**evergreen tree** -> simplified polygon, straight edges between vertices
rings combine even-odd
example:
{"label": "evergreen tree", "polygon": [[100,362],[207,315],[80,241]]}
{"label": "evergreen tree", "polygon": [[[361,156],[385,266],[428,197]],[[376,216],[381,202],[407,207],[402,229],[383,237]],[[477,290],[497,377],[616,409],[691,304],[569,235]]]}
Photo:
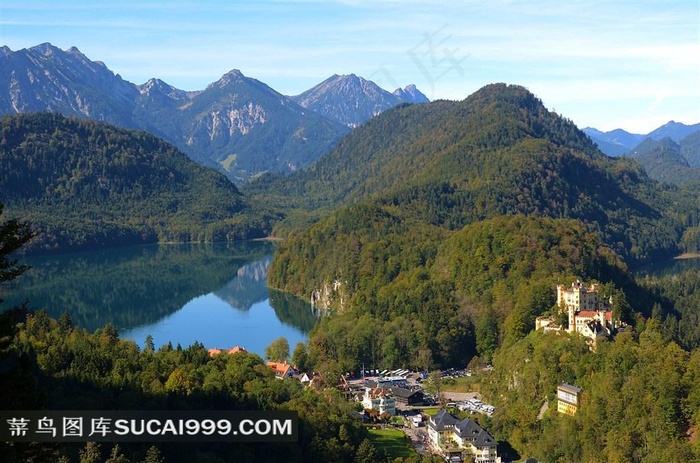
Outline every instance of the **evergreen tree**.
{"label": "evergreen tree", "polygon": [[66,333],[72,330],[74,326],[73,323],[72,318],[69,312],[68,311],[64,311],[60,317],[59,320],[59,326],[61,330],[65,333]]}
{"label": "evergreen tree", "polygon": [[155,346],[154,341],[152,335],[148,334],[145,340],[144,347],[145,351],[154,352],[155,350]]}
{"label": "evergreen tree", "polygon": [[[29,241],[31,240],[34,235],[30,229],[29,224],[12,219],[4,223],[0,224],[0,283],[12,280],[20,275],[29,268],[25,265],[18,264],[18,260],[10,258],[11,254],[18,250]],[[2,216],[4,205],[0,202],[0,217]]]}
{"label": "evergreen tree", "polygon": [[308,354],[307,347],[305,343],[300,341],[296,345],[291,358],[292,365],[300,371],[306,371],[308,367]]}
{"label": "evergreen tree", "polygon": [[122,453],[119,445],[115,444],[111,451],[110,456],[104,463],[130,463],[129,459]]}
{"label": "evergreen tree", "polygon": [[372,442],[368,439],[364,439],[357,450],[354,462],[357,463],[377,463],[377,451],[375,447]]}
{"label": "evergreen tree", "polygon": [[87,442],[84,448],[82,448],[79,452],[80,463],[100,463],[102,459],[101,454],[100,444],[93,442]]}
{"label": "evergreen tree", "polygon": [[140,463],[166,463],[159,449],[155,446],[151,446],[148,450],[145,459]]}

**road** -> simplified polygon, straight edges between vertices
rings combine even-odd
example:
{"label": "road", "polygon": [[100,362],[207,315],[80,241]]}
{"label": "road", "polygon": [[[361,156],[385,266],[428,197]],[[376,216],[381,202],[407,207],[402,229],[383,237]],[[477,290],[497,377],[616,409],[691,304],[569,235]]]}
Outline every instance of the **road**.
{"label": "road", "polygon": [[411,441],[412,446],[419,454],[423,455],[430,452],[429,446],[429,442],[427,432],[424,427],[417,428],[409,427],[404,427],[403,429],[404,433],[408,436]]}

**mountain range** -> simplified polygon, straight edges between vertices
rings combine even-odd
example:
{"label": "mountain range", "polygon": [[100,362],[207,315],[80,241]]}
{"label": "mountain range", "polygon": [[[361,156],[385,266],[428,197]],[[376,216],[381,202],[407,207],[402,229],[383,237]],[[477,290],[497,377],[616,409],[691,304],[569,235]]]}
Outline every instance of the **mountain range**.
{"label": "mountain range", "polygon": [[[108,69],[104,63],[90,60],[74,46],[64,51],[47,43],[14,52],[5,46],[0,49],[0,115],[46,111],[87,118],[129,128],[145,130],[171,143],[200,164],[219,169],[239,186],[266,172],[289,173],[312,164],[330,151],[341,138],[351,130],[390,108],[403,104],[425,103],[429,100],[412,84],[389,93],[372,82],[355,75],[334,75],[310,89],[296,96],[286,96],[235,69],[230,71],[201,91],[182,91],[155,77],[140,86],[130,83]],[[684,144],[682,139],[700,130],[700,124],[688,125],[671,121],[647,134],[634,134],[621,129],[605,132],[592,128],[583,129],[603,153],[612,156],[629,155],[638,159],[655,179],[678,184],[694,180],[698,175],[675,156],[661,156],[635,155],[648,151],[650,144],[635,149],[648,138],[659,141],[666,137],[680,145],[679,152],[692,169],[694,159],[700,159],[700,149],[692,139]]]}
{"label": "mountain range", "polygon": [[[0,118],[0,199],[9,215],[39,227],[39,247],[59,251],[160,241],[234,241],[269,235],[272,225],[282,235],[269,269],[269,286],[310,300],[324,314],[299,351],[326,386],[365,365],[426,371],[494,365],[491,373],[477,377],[480,391],[501,402],[491,424],[510,453],[569,461],[697,461],[696,433],[700,414],[700,330],[697,322],[698,272],[637,284],[627,266],[663,260],[679,252],[700,252],[700,207],[696,185],[665,185],[668,165],[682,166],[689,174],[700,165],[700,130],[681,135],[675,126],[635,141],[629,155],[607,157],[573,122],[549,110],[525,87],[500,83],[484,86],[464,100],[401,104],[379,111],[382,104],[356,104],[369,119],[360,124],[348,118],[334,121],[314,111],[332,111],[332,100],[319,91],[304,96],[306,107],[234,69],[201,92],[184,92],[156,79],[135,87],[73,49],[63,52],[48,45],[22,53],[0,49],[1,92],[11,114]],[[279,451],[294,450],[293,461],[377,461],[377,452],[353,455],[347,449],[360,448],[361,424],[336,419],[349,415],[332,393],[289,395],[300,388],[274,380],[262,363],[235,355],[210,361],[202,346],[140,350],[119,341],[115,328],[108,326],[89,337],[65,318],[55,323],[41,313],[23,316],[15,334],[5,322],[10,361],[22,355],[3,395],[18,409],[39,408],[35,397],[54,397],[45,390],[86,392],[79,399],[96,407],[118,395],[125,403],[197,406],[197,401],[234,408],[279,407],[269,397],[291,397],[279,405],[300,411],[300,443]],[[560,314],[553,289],[559,282],[595,282],[603,299],[611,302],[613,315],[630,325],[612,341],[600,339],[595,351],[579,336],[552,336],[535,329],[537,316]],[[588,397],[575,418],[548,412],[540,421],[540,406],[562,381],[580,386]],[[358,86],[370,102],[391,100],[357,76],[334,76],[323,86],[336,91]],[[251,178],[241,191],[221,173],[198,164],[174,147],[173,143],[201,151],[198,160],[225,170],[239,181]],[[146,132],[87,119],[122,119],[122,125],[180,137],[171,144]],[[325,143],[335,146],[306,169],[301,167]],[[43,106],[78,117],[53,113],[15,114]],[[270,456],[267,448],[242,452],[252,460]],[[154,358],[179,367],[171,373],[149,362]],[[105,83],[114,93],[92,92],[93,86]],[[25,64],[9,71],[8,56]],[[140,292],[149,287],[126,281],[130,288]],[[266,263],[247,270],[262,275]],[[222,460],[242,455],[239,446]],[[300,312],[295,305],[286,304],[285,313]],[[421,96],[408,87],[396,93]],[[239,378],[254,378],[238,389]],[[614,134],[628,143],[628,132]],[[259,144],[264,155],[252,154]]]}
{"label": "mountain range", "polygon": [[430,101],[414,85],[410,85],[403,89],[398,89],[392,93],[387,92],[374,83],[352,74],[348,75],[334,75],[312,88],[292,98],[302,106],[351,127],[357,127],[371,118],[394,106],[404,103],[424,103]]}
{"label": "mountain range", "polygon": [[700,123],[689,125],[672,121],[669,122],[646,134],[637,134],[631,133],[619,128],[611,131],[605,132],[589,127],[582,129],[598,146],[601,151],[610,156],[617,156],[630,153],[633,149],[647,138],[654,140],[660,140],[666,137],[677,143],[689,135],[700,130]]}
{"label": "mountain range", "polygon": [[[572,122],[547,109],[537,97],[520,85],[490,84],[461,101],[442,101],[393,107],[353,130],[328,154],[307,169],[284,176],[263,175],[244,190],[257,202],[296,204],[297,210],[287,210],[289,232],[279,245],[269,272],[269,286],[300,296],[332,314],[316,327],[310,338],[321,361],[338,362],[340,372],[362,362],[383,365],[411,365],[415,368],[460,363],[519,339],[534,329],[535,318],[554,306],[552,289],[560,279],[578,278],[612,283],[621,288],[631,283],[626,265],[665,259],[678,252],[684,231],[697,228],[698,203],[693,191],[667,187],[651,179],[632,157],[607,157]],[[634,307],[642,313],[652,312],[647,301]]]}
{"label": "mountain range", "polygon": [[203,90],[191,92],[180,90],[158,79],[152,79],[141,85],[132,84],[111,71],[102,62],[90,60],[75,47],[64,51],[47,43],[14,52],[5,46],[0,49],[0,115],[44,111],[58,112],[64,115],[88,118],[124,127],[146,130],[173,144],[197,162],[220,169],[231,179],[240,184],[263,172],[290,172],[310,164],[330,150],[351,128],[394,105],[428,100],[413,85],[392,94],[357,76],[334,76],[310,90],[292,98],[288,97],[234,69]]}
{"label": "mountain range", "polygon": [[[246,191],[285,211],[298,206],[305,209],[334,208],[381,196],[383,202],[410,202],[412,214],[434,224],[454,228],[506,212],[532,213],[588,220],[614,241],[617,251],[643,261],[655,252],[668,252],[669,243],[641,245],[640,238],[625,235],[631,219],[644,222],[652,217],[638,207],[643,201],[612,205],[610,197],[631,198],[633,193],[591,191],[590,178],[595,177],[605,190],[614,187],[608,167],[601,170],[607,159],[574,124],[551,115],[537,98],[520,87],[501,84],[488,85],[462,102],[442,101],[430,103],[413,85],[391,93],[356,75],[333,76],[299,96],[288,97],[234,69],[200,92],[185,92],[155,78],[139,86],[125,81],[101,63],[91,61],[75,48],[63,51],[47,43],[15,52],[3,46],[0,59],[0,95],[0,110],[11,114],[38,111],[54,111],[145,130],[169,141],[199,163],[217,167],[239,183],[258,178]],[[638,159],[659,159],[658,153],[677,150],[681,156],[661,156],[688,170],[694,165],[680,161],[698,144],[677,145],[668,144],[660,151],[646,145]],[[694,131],[696,127],[670,123],[648,135],[680,137]],[[584,159],[598,169],[585,175],[587,184],[578,184],[582,177],[568,175]],[[619,143],[631,143],[639,136],[618,130],[614,135]],[[577,151],[578,156],[563,156],[564,146]],[[297,171],[295,175],[275,179],[274,172],[286,174]],[[547,171],[532,170],[547,165]]]}
{"label": "mountain range", "polygon": [[[629,158],[611,158],[602,154],[584,133],[573,124],[548,111],[532,93],[516,85],[494,84],[482,88],[461,102],[443,101],[392,108],[352,131],[335,149],[308,169],[277,179],[260,178],[261,189],[253,183],[249,192],[273,197],[270,203],[280,203],[280,197],[312,210],[336,210],[340,207],[367,205],[382,217],[386,214],[455,231],[468,224],[505,214],[518,214],[576,219],[584,222],[620,254],[634,261],[671,253],[680,237],[672,213],[671,200],[645,174],[638,164]],[[340,217],[334,217],[338,228],[351,230],[368,226],[373,220],[355,218],[340,226]],[[318,269],[326,264],[304,262],[300,268]]]}
{"label": "mountain range", "polygon": [[650,177],[661,182],[679,185],[692,182],[700,182],[700,129],[677,142],[669,136],[657,140],[650,137],[646,138],[627,155],[638,161]]}
{"label": "mountain range", "polygon": [[691,125],[671,121],[647,134],[633,134],[620,129],[607,132],[602,132],[593,128],[582,129],[603,153],[613,157],[622,156],[632,157],[640,163],[650,177],[661,182],[679,185],[691,182],[700,182],[700,123]]}

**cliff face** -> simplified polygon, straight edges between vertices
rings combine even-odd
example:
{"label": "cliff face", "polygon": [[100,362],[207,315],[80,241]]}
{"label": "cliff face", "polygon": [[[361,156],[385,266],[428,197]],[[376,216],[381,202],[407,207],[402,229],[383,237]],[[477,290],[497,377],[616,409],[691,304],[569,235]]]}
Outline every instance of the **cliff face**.
{"label": "cliff face", "polygon": [[346,308],[346,303],[348,299],[348,295],[346,289],[348,285],[337,278],[331,282],[324,283],[320,288],[312,290],[310,298],[310,302],[314,311],[320,314],[325,314],[331,312],[342,313]]}

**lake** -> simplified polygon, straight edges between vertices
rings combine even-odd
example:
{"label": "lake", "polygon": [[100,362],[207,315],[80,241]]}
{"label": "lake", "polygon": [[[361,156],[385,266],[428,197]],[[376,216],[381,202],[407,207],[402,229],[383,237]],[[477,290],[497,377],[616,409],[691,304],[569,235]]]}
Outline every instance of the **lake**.
{"label": "lake", "polygon": [[659,277],[681,274],[687,270],[700,270],[700,256],[692,255],[693,256],[680,257],[646,265],[631,270],[634,276],[642,278],[646,276]]}
{"label": "lake", "polygon": [[75,325],[92,331],[110,322],[119,330],[121,339],[131,339],[143,347],[146,336],[151,335],[157,347],[169,343],[185,347],[199,340],[206,347],[228,348],[239,345],[263,357],[265,347],[282,335],[287,339],[292,350],[298,341],[305,341],[316,320],[309,304],[292,296],[268,289],[266,282],[274,247],[270,242],[256,242],[237,243],[150,245],[60,255],[25,257],[20,261],[33,267],[1,291],[2,310],[28,300],[29,308],[45,308],[51,317],[58,318],[65,310],[70,314]]}

